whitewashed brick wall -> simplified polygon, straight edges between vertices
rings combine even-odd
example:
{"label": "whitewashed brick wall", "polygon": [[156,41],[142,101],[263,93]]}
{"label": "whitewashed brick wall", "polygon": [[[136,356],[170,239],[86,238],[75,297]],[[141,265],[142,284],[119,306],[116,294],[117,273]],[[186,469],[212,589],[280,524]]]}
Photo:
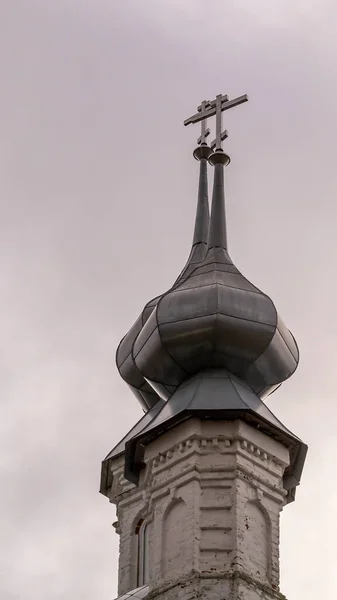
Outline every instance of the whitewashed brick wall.
{"label": "whitewashed brick wall", "polygon": [[112,467],[113,481],[109,499],[117,505],[118,524],[116,529],[120,536],[119,595],[137,587],[137,538],[134,532],[140,518],[144,518],[149,524],[150,597],[160,596],[161,600],[187,600],[197,595],[201,598],[229,600],[266,600],[283,597],[279,594],[279,515],[283,507],[286,493],[283,487],[283,473],[289,462],[288,450],[282,445],[256,429],[239,420],[232,422],[219,421],[215,422],[191,419],[169,431],[146,447],[145,458],[146,466],[141,474],[139,488],[131,484],[123,478],[123,456],[116,459]]}

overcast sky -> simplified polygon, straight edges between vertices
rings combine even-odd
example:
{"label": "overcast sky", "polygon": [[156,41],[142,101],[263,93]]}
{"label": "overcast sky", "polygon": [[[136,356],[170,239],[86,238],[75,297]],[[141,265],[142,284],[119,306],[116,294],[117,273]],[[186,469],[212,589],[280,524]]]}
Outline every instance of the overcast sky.
{"label": "overcast sky", "polygon": [[291,600],[335,600],[337,591],[336,514],[337,474],[336,348],[337,84],[337,2],[320,0],[107,0],[0,0],[0,204],[0,258],[1,380],[0,457],[1,479],[0,510],[0,600],[112,600],[116,594],[118,538],[110,524],[115,520],[114,507],[98,492],[101,460],[140,416],[141,409],[114,367],[115,347],[148,299],[168,289],[185,263],[192,235],[199,165],[191,157],[200,126],[185,128],[181,125],[202,100],[223,92],[233,96],[249,93],[249,103],[225,113],[225,124],[230,136],[226,143],[232,161],[226,172],[228,233],[231,256],[245,275],[271,297],[300,345],[301,361],[297,372],[267,403],[283,422],[309,445],[309,454],[296,502],[286,507],[282,515],[281,556],[281,591]]}

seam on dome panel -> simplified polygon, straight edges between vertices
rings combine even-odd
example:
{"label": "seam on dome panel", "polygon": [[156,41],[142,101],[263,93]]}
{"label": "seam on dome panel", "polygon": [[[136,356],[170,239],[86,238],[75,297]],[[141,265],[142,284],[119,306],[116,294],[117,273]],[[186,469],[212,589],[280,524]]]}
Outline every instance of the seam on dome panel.
{"label": "seam on dome panel", "polygon": [[[179,289],[179,288],[169,290],[175,293],[188,291],[192,290],[201,289],[212,286],[217,285],[224,287],[224,288],[235,289],[242,291],[260,295],[268,299],[272,302],[271,298],[266,294],[255,288],[255,290],[249,290],[245,288],[241,288],[233,285],[229,285],[219,282],[213,282],[206,284],[200,285],[190,288]],[[207,272],[213,272],[217,270],[212,270]],[[186,283],[184,282],[192,276],[190,276],[182,283]],[[235,272],[231,274],[237,275]],[[249,282],[254,288],[255,286]],[[221,273],[224,271],[218,271]]]}
{"label": "seam on dome panel", "polygon": [[276,330],[277,326],[272,325],[268,323],[263,323],[263,322],[236,316],[227,313],[221,312],[222,313],[214,312],[208,314],[182,318],[172,321],[166,321],[159,324],[158,323],[158,327],[165,325],[182,322],[189,321],[195,319],[200,319],[209,317],[221,314],[221,315],[230,317],[234,319],[237,319],[241,321],[246,321],[252,323],[256,323],[272,329]]}

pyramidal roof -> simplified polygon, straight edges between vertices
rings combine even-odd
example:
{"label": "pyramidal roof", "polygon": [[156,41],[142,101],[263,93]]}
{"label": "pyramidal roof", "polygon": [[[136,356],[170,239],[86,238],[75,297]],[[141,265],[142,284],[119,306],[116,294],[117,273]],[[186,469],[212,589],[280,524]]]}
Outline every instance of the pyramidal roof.
{"label": "pyramidal roof", "polygon": [[137,484],[142,467],[145,447],[160,435],[179,423],[193,417],[204,419],[233,421],[239,418],[256,427],[288,447],[290,455],[290,466],[285,470],[284,483],[285,487],[288,491],[288,502],[295,498],[295,488],[299,484],[307,451],[307,447],[299,438],[289,431],[247,384],[223,369],[210,369],[201,372],[184,382],[167,402],[160,401],[149,411],[142,418],[116,446],[107,456],[103,462],[101,484],[101,493],[107,493],[110,476],[109,467],[110,461],[125,453],[125,475],[128,480]]}

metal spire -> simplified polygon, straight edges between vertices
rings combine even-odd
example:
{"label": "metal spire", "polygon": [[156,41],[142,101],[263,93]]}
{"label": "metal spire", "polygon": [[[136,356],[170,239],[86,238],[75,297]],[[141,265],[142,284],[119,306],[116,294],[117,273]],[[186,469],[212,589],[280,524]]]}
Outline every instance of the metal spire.
{"label": "metal spire", "polygon": [[196,114],[184,121],[184,126],[202,121],[202,134],[197,141],[205,140],[206,123],[206,119],[212,116],[216,116],[216,137],[211,143],[211,149],[215,151],[210,154],[208,158],[210,163],[214,166],[214,177],[209,237],[208,242],[208,249],[216,247],[222,247],[227,250],[227,241],[224,192],[224,171],[223,167],[230,162],[229,156],[223,152],[222,143],[228,136],[227,130],[222,130],[222,112],[247,101],[249,96],[244,95],[230,101],[227,95],[218,94],[214,100],[202,102]]}
{"label": "metal spire", "polygon": [[[210,129],[207,126],[207,118],[204,117],[201,122],[201,134],[197,141],[198,147],[195,149],[193,154],[196,159],[200,161],[199,183],[198,192],[198,199],[196,216],[192,250],[189,262],[192,258],[193,248],[198,244],[205,246],[199,249],[198,256],[199,260],[202,254],[206,255],[209,226],[209,214],[208,191],[207,168],[207,162],[212,152],[207,143],[206,139],[210,133]],[[209,101],[204,100],[198,108],[199,114],[204,114],[210,105]],[[196,257],[194,257],[193,263]]]}
{"label": "metal spire", "polygon": [[[210,129],[207,126],[207,121],[205,117],[201,122],[201,134],[197,141],[198,145],[193,153],[194,157],[200,162],[197,206],[192,246],[189,257],[185,266],[173,286],[175,286],[183,281],[195,267],[203,261],[206,255],[208,247],[209,223],[208,179],[207,174],[208,160],[212,152],[211,148],[207,145],[206,139],[210,133]],[[198,108],[199,113],[204,113],[209,105],[209,101],[204,100]]]}
{"label": "metal spire", "polygon": [[197,206],[192,247],[186,264],[175,282],[173,287],[185,280],[188,275],[197,265],[202,263],[206,255],[208,247],[209,225],[210,218],[209,211],[208,188],[207,165],[207,160],[212,151],[206,144],[194,150],[194,156],[200,161],[199,180]]}
{"label": "metal spire", "polygon": [[207,165],[207,159],[205,157],[200,159],[199,185],[198,188],[198,199],[194,232],[193,243],[193,247],[197,244],[203,244],[207,246],[209,223],[209,213],[208,190]]}
{"label": "metal spire", "polygon": [[[204,257],[200,256],[206,254],[209,226],[208,180],[207,179],[207,162],[212,152],[211,148],[207,144],[206,139],[210,133],[210,130],[207,126],[207,119],[204,115],[201,123],[201,134],[197,141],[198,146],[194,151],[193,155],[200,163],[198,199],[193,242],[191,254],[188,262],[196,262]],[[210,106],[210,101],[204,100],[197,109],[200,114],[205,115]],[[197,244],[200,245],[199,249],[194,248]]]}
{"label": "metal spire", "polygon": [[[221,247],[228,251],[227,242],[227,233],[225,207],[224,185],[224,163],[220,162],[214,163],[214,175],[212,201],[209,236],[208,243],[208,249],[219,247]],[[226,154],[220,151],[211,156],[226,158],[227,162],[225,164],[228,164],[229,158]]]}

